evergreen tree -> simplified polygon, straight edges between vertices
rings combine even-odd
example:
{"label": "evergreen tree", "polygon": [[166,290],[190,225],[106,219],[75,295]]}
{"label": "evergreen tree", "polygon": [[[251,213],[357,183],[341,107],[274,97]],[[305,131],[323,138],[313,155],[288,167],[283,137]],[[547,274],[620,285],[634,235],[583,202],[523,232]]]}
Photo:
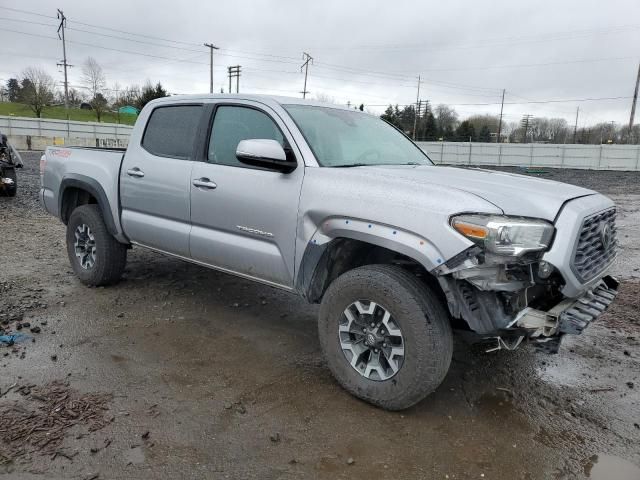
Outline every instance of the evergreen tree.
{"label": "evergreen tree", "polygon": [[458,141],[476,141],[475,130],[472,124],[468,120],[464,120],[466,121],[461,122],[456,132],[457,138],[458,136]]}
{"label": "evergreen tree", "polygon": [[399,109],[397,105],[394,107],[390,105],[381,116],[382,119],[386,121],[400,129],[403,129],[401,119],[401,114]]}
{"label": "evergreen tree", "polygon": [[478,139],[480,142],[484,142],[488,143],[491,141],[491,137],[489,128],[487,125],[483,125],[480,131]]}
{"label": "evergreen tree", "polygon": [[393,124],[394,122],[395,113],[392,105],[389,105],[385,111],[380,117],[382,119],[388,122]]}
{"label": "evergreen tree", "polygon": [[141,109],[148,103],[152,100],[159,98],[167,97],[168,95],[167,91],[163,88],[160,82],[158,82],[155,87],[149,83],[144,86],[141,91],[140,94],[136,100],[135,105],[137,108]]}
{"label": "evergreen tree", "polygon": [[424,132],[423,139],[429,141],[436,140],[438,137],[438,130],[436,120],[433,114],[430,109],[428,109],[425,115],[421,120],[423,124]]}
{"label": "evergreen tree", "polygon": [[21,87],[18,79],[14,78],[9,78],[6,84],[8,100],[10,102],[18,102],[20,98]]}

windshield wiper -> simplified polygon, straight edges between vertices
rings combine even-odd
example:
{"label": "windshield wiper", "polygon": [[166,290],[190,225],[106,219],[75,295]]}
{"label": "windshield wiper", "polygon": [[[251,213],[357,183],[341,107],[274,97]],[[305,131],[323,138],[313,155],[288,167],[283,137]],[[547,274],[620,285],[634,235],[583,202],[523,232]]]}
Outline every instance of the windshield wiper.
{"label": "windshield wiper", "polygon": [[353,164],[333,165],[332,164],[331,168],[344,168],[359,167],[372,166],[371,164],[359,163],[355,163]]}
{"label": "windshield wiper", "polygon": [[404,163],[394,163],[380,164],[356,163],[352,164],[334,165],[329,166],[332,168],[342,168],[361,167],[365,167],[388,166],[405,166],[403,165],[417,166],[426,165],[421,163],[415,162],[408,162]]}

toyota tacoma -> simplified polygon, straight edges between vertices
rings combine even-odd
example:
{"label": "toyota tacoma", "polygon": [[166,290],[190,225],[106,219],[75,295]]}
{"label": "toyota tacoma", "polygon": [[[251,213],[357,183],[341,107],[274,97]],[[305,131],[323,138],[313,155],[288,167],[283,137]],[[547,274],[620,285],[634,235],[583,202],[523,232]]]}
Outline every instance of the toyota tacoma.
{"label": "toyota tacoma", "polygon": [[494,342],[492,349],[513,349],[525,342],[556,353],[564,334],[579,334],[608,307],[616,296],[617,281],[607,273],[616,256],[616,207],[610,199],[591,190],[550,181],[494,171],[433,165],[428,156],[401,132],[375,116],[345,108],[291,98],[244,95],[175,96],[152,101],[141,111],[126,150],[49,147],[41,159],[41,198],[47,210],[65,223],[68,257],[80,281],[90,286],[115,284],[124,272],[128,249],[141,247],[298,294],[311,303],[319,303],[318,337],[330,371],[346,390],[370,403],[392,410],[408,408],[436,389],[448,371],[452,357],[452,327],[462,327]]}

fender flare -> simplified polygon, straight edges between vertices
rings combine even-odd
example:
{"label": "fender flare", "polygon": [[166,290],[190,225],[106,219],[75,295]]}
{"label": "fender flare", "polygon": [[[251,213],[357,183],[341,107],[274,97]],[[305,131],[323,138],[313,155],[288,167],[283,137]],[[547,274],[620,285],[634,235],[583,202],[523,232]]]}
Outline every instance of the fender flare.
{"label": "fender flare", "polygon": [[[309,290],[316,281],[316,277],[330,275],[326,271],[330,263],[337,259],[330,259],[328,253],[330,244],[340,239],[355,240],[396,252],[414,260],[430,272],[443,264],[445,260],[435,246],[427,239],[417,234],[395,227],[365,220],[341,217],[332,217],[323,221],[308,240],[300,262],[296,282],[296,290],[302,292],[304,297],[313,297],[314,293]],[[340,252],[349,255],[351,252]]]}
{"label": "fender flare", "polygon": [[366,220],[342,217],[331,217],[323,221],[309,240],[309,244],[322,245],[336,238],[348,238],[365,242],[397,252],[411,258],[422,265],[427,271],[431,271],[443,264],[445,260],[440,252],[430,240],[416,233],[397,227]]}
{"label": "fender flare", "polygon": [[58,211],[63,222],[66,224],[68,219],[63,218],[63,203],[65,191],[70,188],[76,188],[87,191],[95,198],[103,216],[107,229],[112,236],[117,236],[118,232],[109,205],[109,200],[102,186],[94,178],[79,174],[67,174],[60,183],[58,199]]}

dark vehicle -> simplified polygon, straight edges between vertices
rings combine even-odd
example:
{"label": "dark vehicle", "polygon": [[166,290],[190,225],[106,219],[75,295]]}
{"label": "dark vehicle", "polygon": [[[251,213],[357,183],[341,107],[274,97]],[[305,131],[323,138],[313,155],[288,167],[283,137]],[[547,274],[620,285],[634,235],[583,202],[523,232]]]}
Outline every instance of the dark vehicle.
{"label": "dark vehicle", "polygon": [[7,136],[0,133],[0,195],[4,195],[14,197],[17,192],[17,179],[16,168],[22,168],[23,164],[19,154],[8,142]]}

